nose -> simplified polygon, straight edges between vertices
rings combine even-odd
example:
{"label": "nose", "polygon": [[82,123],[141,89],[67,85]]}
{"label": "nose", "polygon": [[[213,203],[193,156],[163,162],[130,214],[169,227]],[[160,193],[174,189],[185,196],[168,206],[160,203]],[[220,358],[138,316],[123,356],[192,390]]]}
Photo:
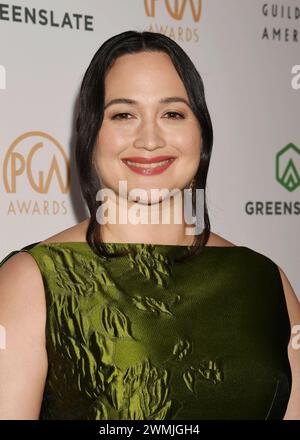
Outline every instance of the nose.
{"label": "nose", "polygon": [[151,121],[142,121],[137,131],[133,145],[136,148],[143,148],[150,151],[165,147],[166,143],[164,138],[161,132],[161,129],[155,121]]}

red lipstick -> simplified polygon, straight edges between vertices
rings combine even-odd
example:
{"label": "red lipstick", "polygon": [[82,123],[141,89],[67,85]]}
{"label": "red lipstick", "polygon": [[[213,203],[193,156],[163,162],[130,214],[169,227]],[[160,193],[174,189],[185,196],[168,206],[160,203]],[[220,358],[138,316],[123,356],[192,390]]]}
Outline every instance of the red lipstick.
{"label": "red lipstick", "polygon": [[[150,158],[140,157],[135,156],[123,158],[122,161],[127,165],[129,169],[139,174],[146,175],[154,175],[162,173],[164,171],[174,162],[175,158],[174,156],[169,156],[163,155],[165,156],[158,156]],[[159,162],[163,162],[161,164],[154,165]]]}
{"label": "red lipstick", "polygon": [[161,161],[169,159],[174,158],[174,156],[169,156],[163,155],[165,156],[158,156],[151,158],[138,157],[136,156],[123,158],[122,160],[129,160],[133,162],[144,163],[152,163]]}

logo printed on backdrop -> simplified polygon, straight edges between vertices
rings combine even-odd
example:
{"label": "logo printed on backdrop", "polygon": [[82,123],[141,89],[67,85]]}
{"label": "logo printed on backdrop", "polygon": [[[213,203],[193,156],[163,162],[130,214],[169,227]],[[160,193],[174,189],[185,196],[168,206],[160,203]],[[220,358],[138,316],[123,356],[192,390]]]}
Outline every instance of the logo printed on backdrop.
{"label": "logo printed on backdrop", "polygon": [[[266,21],[266,25],[262,32],[262,40],[269,41],[277,41],[289,43],[298,43],[300,40],[300,7],[293,4],[289,4],[287,1],[282,3],[268,2],[263,3],[261,11]],[[283,22],[285,26],[281,26]]]}
{"label": "logo printed on backdrop", "polygon": [[292,142],[278,152],[276,156],[276,180],[284,187],[291,192],[295,190],[300,184],[300,149],[296,147]]}
{"label": "logo printed on backdrop", "polygon": [[[275,180],[284,188],[288,191],[291,192],[295,191],[300,185],[300,149],[292,143],[290,143],[279,150],[276,155],[275,160]],[[245,205],[245,213],[249,215],[300,215],[300,200],[282,201],[277,200],[275,201],[247,201]]]}
{"label": "logo printed on backdrop", "polygon": [[[70,182],[70,170],[69,161],[67,156],[59,142],[53,137],[45,132],[37,131],[31,131],[23,134],[13,141],[5,153],[3,163],[3,183],[6,193],[11,196],[7,210],[7,215],[27,214],[31,215],[36,214],[43,215],[56,214],[67,214],[66,204],[67,199],[59,201],[55,200],[50,201],[48,198],[52,193],[55,198],[59,195],[64,195],[68,193]],[[47,200],[41,199],[35,200],[27,197],[28,194],[47,195]],[[19,199],[20,195],[27,199]]]}
{"label": "logo printed on backdrop", "polygon": [[55,10],[40,9],[33,7],[6,4],[0,3],[0,21],[7,21],[15,23],[31,24],[35,25],[37,24],[43,26],[73,30],[94,31],[93,24],[94,17],[90,15],[86,15],[75,13],[65,12],[62,14],[58,14]]}
{"label": "logo printed on backdrop", "polygon": [[6,90],[6,70],[4,66],[2,65],[0,65],[0,90]]}
{"label": "logo printed on backdrop", "polygon": [[[197,24],[200,20],[202,12],[202,0],[162,0],[158,2],[157,0],[144,0],[144,7],[147,17],[156,18],[159,14],[160,18],[164,13],[173,20],[178,22],[186,20],[190,17]],[[149,26],[148,31],[155,32],[159,32],[169,36],[175,40],[190,42],[193,38],[194,43],[199,40],[199,36],[197,35],[198,29],[196,28],[184,27],[177,27],[171,26],[167,23],[162,24],[154,23]]]}

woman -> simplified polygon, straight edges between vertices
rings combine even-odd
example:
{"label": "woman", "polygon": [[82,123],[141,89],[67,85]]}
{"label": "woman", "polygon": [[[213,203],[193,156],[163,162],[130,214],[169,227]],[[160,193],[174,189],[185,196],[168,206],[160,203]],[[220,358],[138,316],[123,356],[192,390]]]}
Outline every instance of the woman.
{"label": "woman", "polygon": [[[300,323],[300,305],[283,271],[269,258],[243,246],[238,246],[211,232],[205,197],[203,210],[204,226],[201,234],[188,235],[186,219],[177,223],[172,216],[170,222],[121,222],[138,207],[142,220],[149,220],[149,207],[158,215],[166,214],[165,200],[170,200],[170,214],[182,213],[183,207],[172,198],[150,194],[153,188],[177,189],[177,197],[188,188],[192,192],[194,212],[196,208],[195,190],[205,188],[212,147],[213,133],[200,76],[187,54],[170,38],[156,33],[128,31],[112,37],[103,44],[93,58],[82,82],[77,123],[76,158],[82,192],[91,216],[77,225],[39,242],[9,254],[2,262],[0,273],[0,322],[6,328],[7,346],[1,352],[0,381],[1,388],[0,415],[2,419],[191,419],[300,419],[299,375],[300,355],[290,344],[291,326]],[[113,212],[118,211],[117,221],[104,222],[104,201],[98,193],[99,188],[109,188],[108,197]],[[128,193],[120,194],[119,182],[126,182]],[[130,191],[136,188],[144,190],[140,197]]]}

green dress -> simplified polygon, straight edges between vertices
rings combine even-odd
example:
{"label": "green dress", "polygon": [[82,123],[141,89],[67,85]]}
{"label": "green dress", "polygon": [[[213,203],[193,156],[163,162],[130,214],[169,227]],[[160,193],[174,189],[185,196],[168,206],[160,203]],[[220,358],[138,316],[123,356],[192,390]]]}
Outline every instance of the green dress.
{"label": "green dress", "polygon": [[83,242],[52,243],[42,244],[38,242],[8,254],[0,264],[19,251],[28,252],[35,260],[42,275],[47,303],[46,344],[48,356],[48,370],[40,416],[41,419],[151,420],[254,419],[283,419],[291,391],[291,372],[287,354],[287,347],[290,335],[290,324],[279,269],[271,259],[245,246],[229,247],[206,247],[189,261],[179,263],[174,259],[189,250],[189,246],[133,243],[109,243],[110,250],[131,249],[131,254],[107,260],[94,254],[88,244]]}

